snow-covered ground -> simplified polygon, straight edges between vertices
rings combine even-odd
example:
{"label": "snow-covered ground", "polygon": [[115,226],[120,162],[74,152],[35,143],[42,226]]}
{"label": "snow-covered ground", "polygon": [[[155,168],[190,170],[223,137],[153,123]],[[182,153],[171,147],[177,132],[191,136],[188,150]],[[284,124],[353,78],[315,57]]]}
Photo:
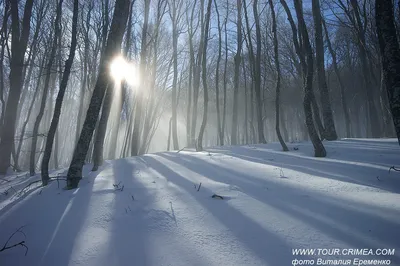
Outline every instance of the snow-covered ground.
{"label": "snow-covered ground", "polygon": [[[20,227],[25,235],[18,233],[9,241],[10,246],[24,239],[29,250],[25,257],[25,247],[20,246],[0,252],[0,265],[58,266],[77,265],[102,266],[125,265],[262,265],[279,266],[292,265],[294,260],[331,259],[389,259],[392,265],[400,265],[400,172],[387,172],[391,166],[400,166],[400,148],[396,140],[377,140],[349,139],[326,143],[328,158],[313,158],[311,143],[289,143],[290,152],[282,153],[278,143],[213,148],[201,153],[189,151],[159,153],[107,162],[98,172],[87,172],[78,190],[66,191],[62,189],[66,181],[53,181],[46,189],[34,184],[21,193],[22,188],[40,177],[8,176],[0,180],[0,249],[15,230]],[[292,248],[341,249],[395,249],[395,254],[390,256],[330,255],[301,256],[292,254]],[[213,194],[221,195],[225,199],[211,198]]]}

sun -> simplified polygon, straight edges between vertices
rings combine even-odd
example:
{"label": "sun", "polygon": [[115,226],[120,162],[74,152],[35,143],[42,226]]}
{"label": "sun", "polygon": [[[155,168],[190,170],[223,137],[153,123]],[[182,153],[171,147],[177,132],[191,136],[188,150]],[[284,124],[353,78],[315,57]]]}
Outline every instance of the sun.
{"label": "sun", "polygon": [[135,87],[139,85],[140,78],[137,69],[133,63],[130,63],[125,60],[122,56],[116,56],[118,57],[114,58],[110,65],[110,74],[113,79],[117,82],[126,81],[128,85],[132,86],[136,86]]}

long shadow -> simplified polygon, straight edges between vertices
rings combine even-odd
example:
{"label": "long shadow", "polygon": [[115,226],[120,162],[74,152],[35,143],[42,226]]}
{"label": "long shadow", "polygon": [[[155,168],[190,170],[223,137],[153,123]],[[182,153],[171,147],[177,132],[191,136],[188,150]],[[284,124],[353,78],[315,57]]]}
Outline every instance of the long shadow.
{"label": "long shadow", "polygon": [[[349,164],[337,162],[317,160],[300,157],[293,158],[285,153],[273,153],[273,156],[267,152],[254,149],[244,149],[237,148],[237,152],[229,153],[230,156],[238,158],[242,160],[268,165],[290,169],[306,174],[319,176],[331,179],[380,189],[394,193],[400,193],[400,178],[392,177],[383,179],[382,176],[387,176],[387,171],[382,169],[370,168],[354,164]],[[357,179],[349,175],[352,173],[363,174],[366,179]],[[334,171],[334,173],[330,173],[326,171]],[[222,154],[226,154],[223,151]],[[272,160],[271,157],[275,157]]]}
{"label": "long shadow", "polygon": [[[9,262],[9,265],[31,265],[52,266],[57,261],[56,265],[65,266],[69,265],[72,252],[78,235],[87,213],[93,184],[98,172],[89,179],[93,180],[89,183],[87,179],[83,179],[80,183],[79,189],[71,191],[63,191],[61,187],[60,189],[53,188],[58,185],[54,182],[39,195],[33,197],[27,201],[22,202],[18,209],[14,212],[10,212],[2,222],[0,228],[9,232],[14,227],[19,227],[19,225],[28,225],[23,229],[26,236],[26,243],[29,249],[27,256],[22,256],[23,251],[19,249],[13,249],[8,252],[4,252],[0,254],[0,261]],[[0,235],[4,236],[6,232],[0,232]],[[21,210],[29,213],[21,214]]]}
{"label": "long shadow", "polygon": [[[176,163],[183,165],[190,170],[203,175],[207,175],[208,178],[219,182],[229,182],[240,187],[248,195],[262,202],[285,212],[294,218],[299,219],[311,225],[334,238],[343,241],[356,247],[365,246],[365,242],[349,232],[348,228],[363,235],[370,237],[388,245],[388,247],[399,246],[400,231],[394,230],[399,226],[398,221],[394,222],[383,218],[378,215],[372,215],[362,211],[363,209],[372,207],[361,204],[354,203],[324,195],[308,192],[307,198],[300,197],[298,189],[287,186],[266,180],[259,183],[259,185],[250,185],[245,180],[255,178],[250,175],[238,173],[233,170],[210,164],[207,168],[204,167],[205,161],[192,156],[187,156],[190,160],[183,160],[177,156],[174,158],[169,155],[166,158]],[[332,227],[333,226],[316,218],[321,215],[327,220],[333,221],[339,226],[343,227],[343,229]],[[263,189],[264,186],[272,188],[278,193],[272,193],[272,196],[268,190]],[[301,210],[307,210],[316,216],[308,215]],[[392,216],[400,217],[398,212]],[[292,195],[299,195],[298,197]]]}
{"label": "long shadow", "polygon": [[143,229],[144,223],[142,219],[142,215],[137,215],[138,209],[146,208],[150,204],[149,200],[151,198],[146,189],[139,182],[135,182],[134,176],[138,166],[134,161],[128,161],[128,159],[121,159],[113,162],[112,165],[116,184],[121,183],[124,187],[123,191],[114,191],[110,193],[115,193],[115,198],[114,215],[111,233],[110,244],[109,250],[107,255],[110,265],[122,265],[128,261],[134,262],[134,265],[148,265],[151,254],[149,254],[148,243],[146,233]]}
{"label": "long shadow", "polygon": [[[115,217],[113,221],[110,245],[110,252],[106,255],[112,258],[109,265],[123,265],[128,261],[134,262],[134,265],[160,265],[160,261],[163,265],[188,265],[181,262],[189,262],[194,265],[207,265],[201,260],[201,256],[196,256],[196,250],[188,250],[183,243],[177,243],[169,239],[171,232],[163,232],[170,227],[177,226],[177,223],[172,203],[170,203],[171,212],[164,210],[158,208],[156,203],[158,190],[152,178],[144,178],[139,176],[145,173],[148,166],[146,161],[141,157],[133,159],[124,159],[113,161],[113,171],[116,178],[115,183],[121,182],[124,186],[124,191],[116,193],[115,202]],[[181,255],[179,257],[171,256],[173,253]],[[164,256],[165,254],[169,255],[160,260],[160,256]],[[171,243],[167,247],[161,243]],[[149,182],[147,188],[144,182]]]}
{"label": "long shadow", "polygon": [[291,252],[292,246],[274,233],[267,231],[254,221],[247,217],[224,201],[215,200],[211,198],[212,192],[207,187],[202,187],[200,194],[193,189],[193,184],[185,178],[168,167],[161,162],[153,158],[155,156],[146,156],[145,158],[151,165],[151,167],[164,176],[171,182],[186,190],[202,205],[212,213],[214,217],[224,224],[235,237],[249,248],[261,259],[268,265],[276,265],[277,260],[283,265],[290,265],[292,259]]}
{"label": "long shadow", "polygon": [[[285,189],[279,193],[284,193],[285,196],[292,195],[305,197],[311,191],[298,187],[292,188],[294,190],[287,194],[287,186],[283,186],[276,182],[272,182],[267,179],[255,178],[251,175],[233,170],[228,166],[217,165],[213,163],[208,164],[206,169],[203,164],[207,164],[207,161],[200,159],[196,156],[191,155],[181,156],[173,154],[160,154],[160,156],[183,165],[193,167],[189,169],[200,174],[208,173],[211,179],[220,182],[225,182],[227,180],[240,183],[241,187],[253,188],[250,186],[254,186],[258,189],[266,190],[270,193],[278,193],[278,190]],[[365,209],[369,209],[377,212],[381,211],[394,216],[400,216],[400,212],[384,207],[376,207],[360,203],[358,204]],[[328,195],[316,192],[311,192],[317,197],[325,197]],[[259,160],[256,157],[255,160]],[[222,176],[225,178],[220,178]]]}

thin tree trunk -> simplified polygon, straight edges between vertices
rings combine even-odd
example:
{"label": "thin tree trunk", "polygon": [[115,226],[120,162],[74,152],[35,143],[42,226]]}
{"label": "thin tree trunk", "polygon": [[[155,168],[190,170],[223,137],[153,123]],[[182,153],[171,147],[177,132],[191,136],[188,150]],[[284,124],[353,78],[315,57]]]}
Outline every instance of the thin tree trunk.
{"label": "thin tree trunk", "polygon": [[202,77],[204,96],[204,105],[203,120],[201,125],[199,134],[198,139],[197,150],[202,152],[203,148],[203,137],[205,129],[207,123],[208,107],[208,101],[209,101],[208,97],[207,74],[207,49],[209,34],[210,21],[211,11],[212,1],[214,0],[209,0],[208,2],[205,25],[204,44],[203,49],[202,72]]}
{"label": "thin tree trunk", "polygon": [[257,9],[258,0],[254,0],[253,5],[253,13],[255,21],[256,29],[256,40],[257,44],[256,53],[254,73],[255,75],[255,86],[257,115],[258,133],[258,139],[259,143],[266,143],[264,135],[264,127],[262,109],[263,111],[263,100],[261,96],[261,45],[262,47],[261,38],[261,33],[259,17]]}
{"label": "thin tree trunk", "polygon": [[198,100],[200,85],[200,76],[202,60],[203,56],[202,56],[204,41],[204,0],[200,0],[200,9],[201,29],[200,42],[197,55],[197,63],[196,63],[194,68],[193,87],[193,107],[192,116],[191,139],[191,145],[189,146],[197,147],[196,138],[197,115]]}
{"label": "thin tree trunk", "polygon": [[53,41],[49,58],[46,69],[46,75],[43,89],[42,94],[42,98],[40,106],[39,112],[35,121],[32,134],[32,141],[30,153],[30,174],[31,176],[35,175],[36,165],[36,157],[35,159],[36,152],[37,140],[39,128],[41,122],[43,117],[49,90],[50,79],[52,75],[51,73],[54,63],[56,55],[57,50],[57,46],[59,38],[59,34],[61,34],[60,24],[62,12],[62,6],[63,0],[60,0],[57,6],[56,17],[54,23],[54,32]]}
{"label": "thin tree trunk", "polygon": [[217,120],[217,136],[219,144],[223,143],[221,129],[221,125],[220,106],[220,90],[219,85],[220,81],[219,76],[220,68],[220,64],[222,53],[222,31],[220,21],[220,15],[218,10],[218,6],[216,1],[214,1],[215,8],[217,16],[218,28],[218,55],[217,60],[215,81],[216,99]]}
{"label": "thin tree trunk", "polygon": [[223,112],[221,130],[221,141],[220,145],[223,146],[225,142],[225,137],[226,117],[227,97],[227,74],[228,54],[228,47],[227,26],[227,22],[229,13],[228,8],[229,3],[228,0],[226,2],[226,15],[224,23],[224,31],[225,51],[225,58],[224,67],[223,82],[224,80],[223,87]]}
{"label": "thin tree trunk", "polygon": [[[139,155],[140,148],[141,144],[141,124],[143,109],[143,98],[142,94],[138,93],[136,95],[136,110],[134,120],[134,126],[132,135],[131,152],[131,156],[135,156]],[[145,74],[147,51],[147,44],[148,24],[150,4],[150,0],[145,0],[145,4],[144,21],[142,31],[141,49],[140,58],[140,71],[141,82],[140,87],[144,88],[146,82],[145,79]]]}
{"label": "thin tree trunk", "polygon": [[178,25],[179,20],[178,15],[179,17],[178,10],[176,10],[180,7],[177,7],[176,0],[173,0],[172,7],[170,4],[170,11],[172,23],[172,29],[173,51],[173,65],[174,71],[172,85],[172,118],[171,116],[172,122],[172,132],[173,146],[174,150],[178,150],[179,148],[177,133],[177,90],[178,68],[178,36],[179,38],[178,29]]}
{"label": "thin tree trunk", "polygon": [[270,10],[271,8],[272,24],[273,39],[274,47],[274,53],[276,70],[277,74],[276,89],[276,99],[275,103],[276,119],[275,117],[276,122],[275,127],[277,135],[277,136],[282,147],[283,151],[288,151],[288,148],[282,137],[280,130],[280,96],[281,78],[281,74],[279,56],[279,50],[277,32],[277,26],[274,7],[273,2],[272,0],[269,0]]}
{"label": "thin tree trunk", "polygon": [[234,71],[234,88],[232,116],[231,135],[231,145],[238,145],[238,99],[239,89],[240,67],[241,62],[242,40],[242,0],[237,0],[237,33],[236,31],[237,39],[237,45],[236,54],[234,57],[235,70]]}
{"label": "thin tree trunk", "polygon": [[[77,26],[79,2],[80,1],[74,0],[73,10],[71,44],[68,58],[65,64],[65,68],[60,82],[60,86],[55,105],[54,112],[51,123],[46,140],[46,144],[41,167],[42,179],[43,186],[47,185],[49,178],[48,169],[52,151],[54,139],[57,129],[61,112],[62,105],[70,74],[73,61],[75,56],[75,52],[77,44]],[[58,142],[58,136],[56,136],[55,155],[56,164],[57,164]],[[60,7],[62,3],[60,0]]]}
{"label": "thin tree trunk", "polygon": [[350,117],[347,103],[344,85],[338,68],[336,54],[332,47],[325,21],[322,18],[322,22],[326,36],[327,46],[332,58],[332,62],[335,73],[338,79],[340,89],[340,93],[341,103],[345,120],[346,133],[346,137],[349,138],[351,137],[351,130]]}

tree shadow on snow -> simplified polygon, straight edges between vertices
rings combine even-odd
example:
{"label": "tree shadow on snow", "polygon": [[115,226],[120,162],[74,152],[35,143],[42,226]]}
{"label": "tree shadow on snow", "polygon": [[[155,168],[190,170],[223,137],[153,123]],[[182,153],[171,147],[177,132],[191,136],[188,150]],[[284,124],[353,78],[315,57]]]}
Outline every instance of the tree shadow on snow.
{"label": "tree shadow on snow", "polygon": [[[243,214],[239,211],[231,206],[226,201],[215,200],[210,197],[214,193],[204,185],[199,192],[193,189],[193,183],[171,169],[155,158],[157,156],[163,157],[163,153],[155,156],[146,156],[146,161],[150,163],[152,168],[168,179],[168,181],[186,190],[190,194],[219,221],[226,226],[235,237],[252,251],[262,260],[269,265],[276,265],[277,261],[282,262],[282,265],[289,265],[292,259],[291,252],[291,246],[283,238],[276,234],[266,230],[257,223]],[[186,163],[182,163],[181,165],[188,167]],[[204,169],[204,163],[203,166],[198,166]]]}
{"label": "tree shadow on snow", "polygon": [[[99,172],[93,172],[90,177],[86,177],[81,180],[79,188],[75,190],[65,191],[62,189],[62,185],[57,189],[57,182],[53,182],[40,193],[16,206],[15,210],[9,213],[2,223],[0,230],[4,230],[0,235],[7,237],[12,228],[22,225],[27,225],[23,230],[26,235],[26,244],[29,249],[27,256],[23,256],[23,252],[20,248],[15,248],[0,254],[0,260],[8,263],[8,265],[37,265],[50,266],[52,265],[65,266],[69,265],[71,256],[78,236],[87,214],[94,180],[97,176]],[[26,213],[21,215],[21,210]],[[64,184],[65,182],[60,181],[60,184]]]}
{"label": "tree shadow on snow", "polygon": [[[161,155],[167,159],[179,164],[194,172],[202,175],[212,180],[238,186],[241,190],[249,196],[259,201],[276,209],[284,212],[295,220],[299,220],[309,225],[332,238],[339,240],[355,248],[393,248],[398,247],[400,234],[396,228],[400,227],[398,220],[391,220],[380,214],[387,214],[393,217],[400,217],[400,213],[395,210],[374,207],[369,205],[359,203],[351,202],[347,200],[309,191],[304,192],[297,188],[285,185],[284,183],[272,182],[267,179],[263,180],[257,179],[250,175],[236,172],[236,171],[213,164],[209,164],[206,168],[206,161],[190,155],[183,159],[181,156]],[[399,261],[398,255],[392,262]],[[380,243],[381,245],[377,245],[374,243]]]}
{"label": "tree shadow on snow", "polygon": [[[374,188],[378,188],[393,193],[400,193],[400,178],[397,173],[388,174],[389,169],[385,170],[373,167],[373,165],[370,167],[363,165],[357,165],[356,162],[351,164],[342,162],[325,160],[319,160],[313,157],[298,157],[288,153],[281,153],[277,152],[271,153],[261,150],[238,147],[236,153],[229,153],[230,156],[246,161],[249,161],[265,165],[280,167],[284,169],[290,169],[301,173],[318,176],[325,178],[341,181]],[[351,176],[352,172],[357,176]],[[363,178],[356,178],[361,175]]]}

